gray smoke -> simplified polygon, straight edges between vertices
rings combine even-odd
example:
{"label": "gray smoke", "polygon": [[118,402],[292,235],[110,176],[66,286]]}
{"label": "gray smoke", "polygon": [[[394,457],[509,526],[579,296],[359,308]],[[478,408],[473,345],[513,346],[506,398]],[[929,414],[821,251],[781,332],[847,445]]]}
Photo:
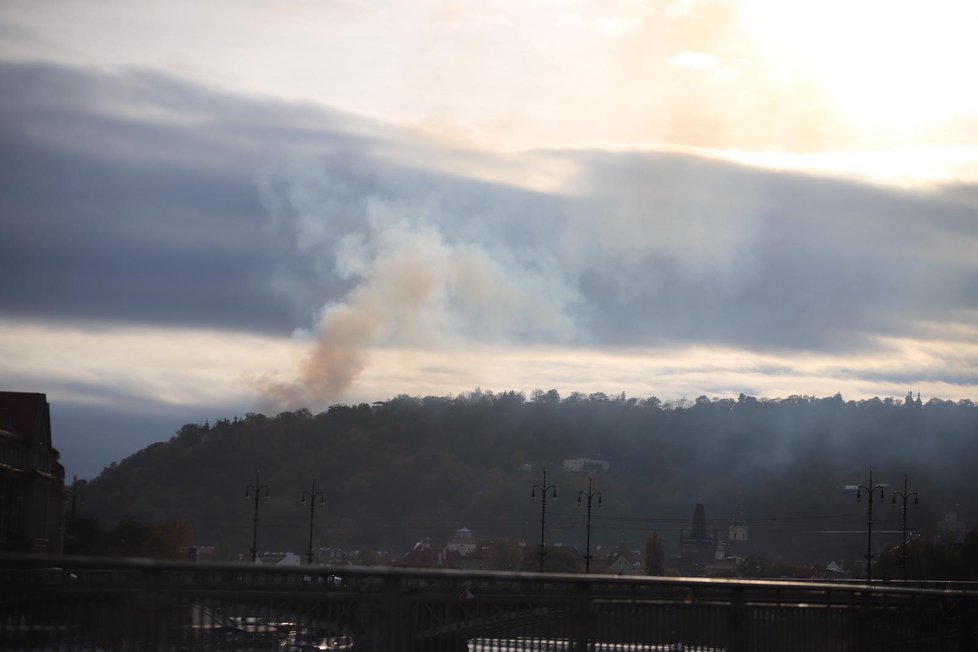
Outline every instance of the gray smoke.
{"label": "gray smoke", "polygon": [[367,362],[371,348],[392,345],[433,348],[459,346],[475,341],[508,341],[518,338],[566,341],[573,337],[572,305],[579,299],[570,279],[539,242],[527,241],[515,246],[491,236],[492,216],[476,206],[494,207],[491,198],[473,198],[470,193],[486,191],[466,183],[444,178],[439,186],[429,183],[435,179],[413,178],[394,168],[383,177],[337,172],[328,161],[305,161],[300,167],[296,162],[270,170],[262,187],[280,234],[292,240],[296,251],[314,258],[321,273],[347,281],[351,287],[341,299],[327,301],[319,311],[311,335],[313,342],[294,382],[261,381],[264,396],[284,406],[326,405],[340,397]]}
{"label": "gray smoke", "polygon": [[323,298],[312,333],[315,344],[296,381],[267,392],[289,405],[325,405],[342,397],[376,346],[457,347],[472,343],[569,343],[596,348],[685,344],[729,346],[756,351],[853,351],[880,346],[880,337],[917,334],[936,318],[961,319],[960,307],[975,304],[976,269],[968,259],[946,256],[948,237],[973,247],[978,242],[971,209],[945,198],[943,192],[909,193],[825,178],[769,172],[683,155],[585,152],[547,153],[577,170],[557,192],[536,192],[509,185],[477,181],[397,163],[363,149],[278,165],[266,174],[262,192],[280,234],[296,254],[312,262],[324,285],[344,283],[343,291]]}

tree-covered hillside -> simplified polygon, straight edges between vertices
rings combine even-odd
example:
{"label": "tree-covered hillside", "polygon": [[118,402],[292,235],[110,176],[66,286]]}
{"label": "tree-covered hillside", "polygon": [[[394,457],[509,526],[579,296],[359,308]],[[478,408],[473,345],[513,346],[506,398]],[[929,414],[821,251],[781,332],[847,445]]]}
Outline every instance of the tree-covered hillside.
{"label": "tree-covered hillside", "polygon": [[[544,468],[559,497],[547,506],[547,541],[583,546],[585,510],[577,506],[577,492],[586,488],[587,476],[562,469],[565,458],[607,459],[611,470],[594,474],[594,488],[603,493],[603,505],[594,511],[592,542],[612,547],[622,540],[637,550],[653,528],[663,537],[667,554],[675,554],[681,527],[688,530],[695,503],[704,502],[709,529],[723,533],[738,513],[749,524],[751,551],[803,563],[862,557],[865,547],[866,504],[842,486],[867,483],[870,466],[875,480],[901,486],[906,473],[921,502],[910,514],[911,529],[931,536],[945,512],[954,511],[970,526],[978,515],[978,487],[972,477],[978,461],[978,408],[970,402],[870,400],[845,402],[842,398],[710,399],[664,404],[655,398],[641,399],[535,391],[530,398],[511,392],[496,394],[478,391],[457,397],[401,397],[372,405],[337,405],[318,415],[301,410],[270,417],[259,414],[184,427],[166,443],[157,443],[108,468],[86,487],[85,513],[111,523],[127,514],[146,522],[187,521],[198,543],[244,553],[251,545],[253,506],[244,494],[259,469],[271,496],[259,504],[259,549],[305,551],[308,539],[308,508],[299,501],[314,479],[326,501],[316,507],[314,545],[406,548],[426,536],[443,543],[457,527],[467,526],[480,538],[501,537],[538,542],[541,503],[530,500],[531,485],[541,483]],[[880,547],[899,536],[899,509],[886,502],[876,507],[874,527]]]}

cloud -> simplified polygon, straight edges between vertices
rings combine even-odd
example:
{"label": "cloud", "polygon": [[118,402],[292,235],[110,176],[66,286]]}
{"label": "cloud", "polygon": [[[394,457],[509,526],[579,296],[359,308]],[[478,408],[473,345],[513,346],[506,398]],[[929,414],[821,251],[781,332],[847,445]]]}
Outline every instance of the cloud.
{"label": "cloud", "polygon": [[[459,344],[556,342],[591,347],[707,344],[765,352],[853,352],[879,348],[879,337],[921,334],[921,324],[952,318],[974,303],[975,265],[966,257],[947,254],[975,246],[977,234],[968,209],[940,192],[895,191],[834,179],[770,172],[682,155],[580,151],[562,153],[578,171],[562,192],[545,194],[467,181],[440,174],[358,164],[342,169],[328,158],[301,166],[302,175],[282,169],[266,193],[301,198],[280,221],[291,224],[298,250],[333,265],[333,273],[353,282],[348,295],[327,302],[314,332],[319,338],[298,382],[297,403],[335,400],[367,364],[366,358],[376,347],[403,346],[436,349]],[[463,285],[465,260],[485,293]]]}
{"label": "cloud", "polygon": [[575,301],[575,291],[540,241],[517,239],[537,229],[518,224],[518,216],[548,222],[553,216],[523,213],[548,202],[532,194],[438,175],[346,162],[307,160],[270,171],[263,191],[275,221],[294,239],[296,250],[320,261],[332,261],[321,272],[354,283],[346,296],[325,303],[312,335],[315,341],[295,383],[264,382],[263,391],[288,405],[326,404],[339,398],[362,369],[372,348],[394,344],[436,348],[467,343],[571,338],[575,327],[568,311]]}
{"label": "cloud", "polygon": [[[406,392],[415,395],[448,395],[478,386],[495,390],[557,389],[563,395],[584,390],[672,400],[702,395],[728,397],[744,392],[756,396],[781,397],[796,394],[827,396],[840,391],[848,400],[884,395],[902,397],[909,387],[920,388],[926,396],[956,399],[973,398],[978,382],[978,328],[935,328],[928,339],[881,339],[876,350],[838,354],[754,351],[736,347],[689,345],[658,347],[587,347],[573,342],[563,345],[480,343],[435,348],[383,346],[370,349],[368,361],[342,398],[344,402],[368,402]],[[107,464],[156,441],[165,440],[183,424],[239,415],[256,409],[253,389],[244,379],[272,378],[304,353],[305,343],[280,337],[185,329],[106,326],[85,329],[47,323],[0,320],[0,373],[8,387],[48,393],[58,445],[70,473],[90,477]],[[257,407],[258,411],[276,411],[283,403],[271,401]],[[274,398],[285,401],[302,397],[287,396]]]}
{"label": "cloud", "polygon": [[[335,116],[326,111],[222,95],[151,72],[105,73],[34,64],[0,64],[0,85],[8,91],[0,102],[0,172],[6,180],[0,225],[0,251],[6,282],[0,290],[5,315],[136,323],[221,326],[226,329],[276,331],[292,328],[312,301],[305,293],[318,295],[330,285],[310,270],[293,267],[268,238],[267,217],[256,182],[270,151],[300,145],[314,131],[321,146],[341,149],[357,138],[361,125],[354,117],[343,122],[343,133],[332,137]],[[289,294],[276,291],[286,275]]]}
{"label": "cloud", "polygon": [[[934,324],[958,324],[966,331],[976,325],[978,225],[973,186],[901,190],[794,172],[778,172],[678,153],[551,150],[501,156],[447,148],[411,133],[318,106],[254,99],[206,89],[149,71],[106,73],[38,65],[0,65],[0,81],[9,91],[0,102],[0,168],[6,180],[0,235],[3,315],[25,319],[203,327],[283,334],[293,331],[310,353],[292,378],[268,372],[263,389],[283,403],[321,405],[343,398],[385,349],[441,351],[482,346],[591,348],[708,346],[783,356],[878,351],[885,337],[928,343]],[[559,173],[522,184],[520,177],[540,160]]]}
{"label": "cloud", "polygon": [[232,333],[225,330],[97,324],[79,325],[0,318],[0,325],[5,335],[0,347],[0,374],[10,386],[32,388],[57,395],[58,399],[75,403],[120,408],[131,402],[146,400],[163,405],[203,407],[231,402],[243,405],[249,395],[240,379],[269,371],[284,360],[298,356],[297,346],[286,336],[273,337],[261,334]]}
{"label": "cloud", "polygon": [[59,323],[53,320],[18,320],[0,315],[0,373],[6,390],[45,392],[52,407],[52,422],[56,444],[68,473],[92,478],[102,467],[156,441],[166,440],[184,423],[224,418],[254,410],[254,397],[243,379],[266,373],[300,354],[288,338],[216,330],[87,323],[83,325]]}
{"label": "cloud", "polygon": [[585,16],[575,13],[563,13],[557,19],[558,26],[590,30],[603,36],[616,37],[638,33],[645,31],[645,25],[641,15],[609,15]]}
{"label": "cloud", "polygon": [[715,70],[721,67],[722,63],[718,58],[711,54],[700,52],[681,51],[670,56],[666,61],[671,65],[678,68],[693,70]]}

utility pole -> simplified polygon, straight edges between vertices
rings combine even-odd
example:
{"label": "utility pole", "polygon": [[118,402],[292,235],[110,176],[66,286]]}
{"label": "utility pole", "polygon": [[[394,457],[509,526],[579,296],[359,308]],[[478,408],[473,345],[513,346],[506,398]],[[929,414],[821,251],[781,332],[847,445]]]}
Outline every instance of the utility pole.
{"label": "utility pole", "polygon": [[263,491],[266,501],[269,496],[269,489],[268,485],[262,485],[260,481],[260,473],[256,469],[256,476],[255,485],[247,485],[245,497],[250,499],[253,492],[254,504],[253,529],[253,538],[251,550],[252,562],[254,564],[257,558],[257,532],[258,522],[259,500],[260,495]]}
{"label": "utility pole", "polygon": [[548,485],[546,478],[546,470],[544,467],[543,474],[543,481],[542,485],[534,484],[531,490],[531,499],[535,498],[536,492],[539,488],[542,494],[541,509],[541,527],[539,557],[539,572],[543,572],[545,552],[545,525],[546,505],[548,496],[548,492],[552,492],[552,498],[556,501],[556,489],[555,485]]}
{"label": "utility pole", "polygon": [[590,546],[592,501],[596,496],[599,508],[602,503],[602,495],[600,491],[596,492],[592,492],[592,478],[590,474],[588,476],[588,491],[579,491],[577,501],[579,507],[582,503],[582,497],[586,497],[587,507],[586,546],[585,560],[586,566],[585,573],[589,574],[590,563],[591,559]]}
{"label": "utility pole", "polygon": [[906,571],[907,565],[907,506],[909,498],[913,497],[915,506],[919,504],[918,492],[909,492],[907,475],[905,475],[904,489],[903,492],[896,491],[891,492],[893,496],[892,503],[895,504],[898,496],[902,499],[902,528],[901,551],[901,576],[903,580],[907,580],[907,575]]}
{"label": "utility pole", "polygon": [[315,490],[315,481],[313,478],[310,491],[303,491],[301,502],[304,504],[308,496],[310,509],[309,516],[309,538],[307,560],[307,564],[311,565],[313,560],[313,536],[314,510],[316,502],[316,498],[318,497],[321,505],[324,504],[324,492]]}
{"label": "utility pole", "polygon": [[861,491],[865,490],[868,494],[867,539],[866,568],[866,576],[867,584],[870,584],[872,580],[871,568],[872,562],[872,510],[875,493],[878,488],[879,492],[879,500],[882,501],[884,497],[883,489],[889,485],[885,484],[873,484],[872,469],[870,466],[869,473],[869,481],[868,485],[850,485],[845,488],[850,489],[855,488],[857,491],[857,502],[860,502]]}

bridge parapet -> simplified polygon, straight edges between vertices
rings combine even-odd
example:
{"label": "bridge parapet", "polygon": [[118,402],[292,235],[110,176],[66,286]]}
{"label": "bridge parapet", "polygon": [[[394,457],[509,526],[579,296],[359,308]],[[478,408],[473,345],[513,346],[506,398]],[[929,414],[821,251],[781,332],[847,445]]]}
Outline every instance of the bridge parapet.
{"label": "bridge parapet", "polygon": [[975,650],[978,592],[968,589],[936,589],[857,584],[782,581],[724,580],[317,566],[283,568],[253,565],[70,557],[0,556],[0,649],[52,649],[257,650],[352,649],[374,652],[488,650],[721,650],[732,652],[775,650]]}

